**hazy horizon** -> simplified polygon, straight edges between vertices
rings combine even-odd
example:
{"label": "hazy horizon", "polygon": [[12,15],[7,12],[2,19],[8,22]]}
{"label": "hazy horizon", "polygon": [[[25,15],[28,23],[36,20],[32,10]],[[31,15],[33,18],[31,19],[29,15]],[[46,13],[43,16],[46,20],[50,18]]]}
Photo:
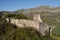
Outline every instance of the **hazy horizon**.
{"label": "hazy horizon", "polygon": [[12,11],[16,10],[21,9],[31,8],[39,6],[46,6],[59,7],[60,5],[60,0],[0,0],[0,6],[1,4],[0,9],[0,11]]}

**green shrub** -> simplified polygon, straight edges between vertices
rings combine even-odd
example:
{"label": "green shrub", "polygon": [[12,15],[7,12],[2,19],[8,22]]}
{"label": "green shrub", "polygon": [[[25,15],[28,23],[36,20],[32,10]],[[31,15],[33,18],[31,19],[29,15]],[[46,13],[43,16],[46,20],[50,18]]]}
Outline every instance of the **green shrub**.
{"label": "green shrub", "polygon": [[4,14],[4,17],[7,18],[12,18],[23,19],[27,19],[29,18],[25,15],[21,13],[22,14]]}

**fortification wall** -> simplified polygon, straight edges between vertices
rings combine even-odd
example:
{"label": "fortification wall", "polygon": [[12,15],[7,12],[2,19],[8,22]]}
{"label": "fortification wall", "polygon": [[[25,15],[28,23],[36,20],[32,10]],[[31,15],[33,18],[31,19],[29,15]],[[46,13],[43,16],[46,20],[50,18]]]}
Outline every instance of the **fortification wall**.
{"label": "fortification wall", "polygon": [[39,21],[27,20],[23,19],[25,20],[21,19],[20,20],[18,19],[11,19],[11,23],[12,23],[16,25],[18,26],[16,27],[32,27],[38,30],[39,30]]}
{"label": "fortification wall", "polygon": [[33,20],[20,19],[16,19],[10,18],[11,19],[7,18],[6,17],[7,22],[9,22],[16,25],[18,27],[31,27],[35,29],[41,33],[43,35],[47,34],[46,33],[47,31],[49,35],[50,31],[50,28],[52,28],[48,25],[43,23],[43,22],[39,14],[34,14],[34,16]]}
{"label": "fortification wall", "polygon": [[[40,23],[39,21],[30,20],[22,19],[12,19],[11,17],[10,22],[10,23],[14,24],[18,27],[31,27],[35,29],[41,33],[43,35],[47,34],[46,33],[47,31],[49,35],[50,34],[50,30],[49,30],[51,26],[49,26],[49,25],[44,23]],[[9,22],[9,18],[7,18],[8,23]]]}

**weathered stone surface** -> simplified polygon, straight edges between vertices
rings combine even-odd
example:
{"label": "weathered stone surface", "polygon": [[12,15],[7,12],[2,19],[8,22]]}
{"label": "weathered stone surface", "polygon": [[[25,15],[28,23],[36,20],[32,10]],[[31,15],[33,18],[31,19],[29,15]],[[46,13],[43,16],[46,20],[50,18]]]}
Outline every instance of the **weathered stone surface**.
{"label": "weathered stone surface", "polygon": [[50,34],[50,29],[51,31],[52,27],[45,23],[43,23],[43,22],[38,14],[36,15],[35,13],[34,18],[33,20],[20,19],[7,18],[6,17],[7,22],[9,22],[16,25],[18,27],[31,27],[35,29],[43,35]]}
{"label": "weathered stone surface", "polygon": [[11,19],[11,23],[12,23],[16,25],[18,26],[16,27],[32,27],[38,30],[39,30],[39,21],[27,20],[20,19],[22,20],[15,19]]}

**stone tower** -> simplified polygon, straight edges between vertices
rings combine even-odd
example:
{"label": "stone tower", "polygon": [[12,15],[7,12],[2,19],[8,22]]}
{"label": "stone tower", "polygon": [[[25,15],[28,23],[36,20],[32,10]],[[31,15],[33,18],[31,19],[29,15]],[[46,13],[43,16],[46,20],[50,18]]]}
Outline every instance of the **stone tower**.
{"label": "stone tower", "polygon": [[43,22],[41,18],[40,14],[34,14],[34,16],[33,20],[38,21],[42,23]]}

